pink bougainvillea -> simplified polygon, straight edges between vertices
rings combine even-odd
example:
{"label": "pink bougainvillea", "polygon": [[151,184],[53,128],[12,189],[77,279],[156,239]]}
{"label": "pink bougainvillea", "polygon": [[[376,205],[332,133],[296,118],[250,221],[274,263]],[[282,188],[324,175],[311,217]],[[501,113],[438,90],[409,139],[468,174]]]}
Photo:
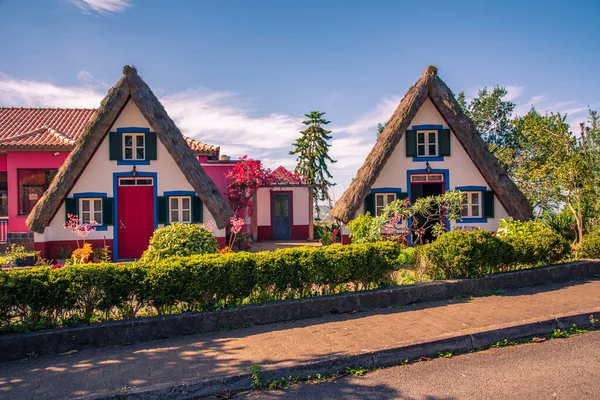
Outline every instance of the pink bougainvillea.
{"label": "pink bougainvillea", "polygon": [[67,214],[68,220],[64,225],[64,228],[72,231],[75,236],[78,249],[80,247],[78,238],[82,238],[83,244],[85,244],[87,236],[92,232],[96,231],[97,222],[92,220],[88,223],[81,224],[78,216],[73,214]]}
{"label": "pink bougainvillea", "polygon": [[292,172],[281,166],[272,171],[268,168],[264,168],[259,160],[255,160],[243,155],[231,170],[225,175],[229,182],[227,195],[231,206],[234,212],[238,215],[245,216],[246,212],[251,216],[251,200],[256,190],[262,186],[289,184],[298,184],[302,183],[302,177],[296,173]]}

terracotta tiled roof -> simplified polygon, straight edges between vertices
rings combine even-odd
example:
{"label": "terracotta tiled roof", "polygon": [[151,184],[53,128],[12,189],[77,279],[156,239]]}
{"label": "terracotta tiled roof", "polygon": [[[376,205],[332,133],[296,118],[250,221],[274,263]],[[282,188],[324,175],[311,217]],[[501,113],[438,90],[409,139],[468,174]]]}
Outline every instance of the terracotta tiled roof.
{"label": "terracotta tiled roof", "polygon": [[[0,149],[73,149],[77,141],[96,110],[92,109],[57,108],[0,107]],[[197,155],[208,155],[218,158],[220,149],[218,146],[212,146],[184,136],[188,144]]]}
{"label": "terracotta tiled roof", "polygon": [[33,108],[0,107],[0,148],[35,149],[73,148],[76,141],[95,111],[94,109]]}
{"label": "terracotta tiled roof", "polygon": [[216,157],[214,158],[219,158],[220,147],[218,146],[210,145],[196,140],[188,137],[184,135],[186,141],[195,154],[200,155],[210,155]]}

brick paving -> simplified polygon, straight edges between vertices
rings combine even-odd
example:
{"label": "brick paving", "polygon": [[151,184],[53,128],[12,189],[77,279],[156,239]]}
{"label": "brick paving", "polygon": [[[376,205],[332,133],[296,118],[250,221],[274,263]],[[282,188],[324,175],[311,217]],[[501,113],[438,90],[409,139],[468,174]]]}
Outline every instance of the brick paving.
{"label": "brick paving", "polygon": [[421,303],[389,309],[331,316],[286,323],[273,324],[223,332],[217,332],[122,346],[86,350],[63,356],[47,356],[0,364],[0,397],[7,399],[62,399],[160,384],[177,383],[189,379],[204,379],[229,376],[256,364],[266,368],[293,366],[304,362],[327,359],[333,356],[354,354],[391,348],[461,334],[483,331],[571,314],[591,312],[600,307],[600,280],[589,280],[513,290],[486,297]]}

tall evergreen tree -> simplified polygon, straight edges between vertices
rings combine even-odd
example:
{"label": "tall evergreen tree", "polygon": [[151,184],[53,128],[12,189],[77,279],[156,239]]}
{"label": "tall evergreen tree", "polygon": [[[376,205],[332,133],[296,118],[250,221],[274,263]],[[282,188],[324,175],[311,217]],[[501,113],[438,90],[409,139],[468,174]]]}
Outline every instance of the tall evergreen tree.
{"label": "tall evergreen tree", "polygon": [[297,155],[297,164],[295,170],[296,173],[304,177],[306,182],[314,185],[313,195],[316,202],[317,211],[319,212],[318,201],[330,200],[329,192],[329,188],[336,185],[328,180],[333,177],[329,172],[327,162],[333,163],[337,162],[328,155],[330,145],[328,142],[331,138],[330,132],[322,127],[331,123],[322,117],[326,112],[313,111],[305,115],[308,119],[302,122],[308,127],[300,132],[301,136],[293,143],[294,149],[288,154]]}

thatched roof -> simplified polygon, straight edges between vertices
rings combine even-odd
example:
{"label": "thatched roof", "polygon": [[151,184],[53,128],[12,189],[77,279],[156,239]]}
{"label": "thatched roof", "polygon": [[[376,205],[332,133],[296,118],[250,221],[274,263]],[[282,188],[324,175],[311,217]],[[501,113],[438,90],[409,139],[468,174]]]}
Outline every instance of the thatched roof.
{"label": "thatched roof", "polygon": [[390,119],[385,129],[379,136],[376,143],[348,189],[344,193],[330,213],[332,217],[345,223],[354,218],[373,185],[423,103],[429,98],[435,106],[466,152],[512,218],[524,220],[533,212],[531,206],[523,194],[500,165],[497,159],[491,154],[471,120],[465,115],[451,91],[439,77],[435,66],[428,66],[414,86],[409,89]]}
{"label": "thatched roof", "polygon": [[130,99],[137,106],[195,191],[211,213],[218,227],[223,228],[228,224],[233,212],[212,180],[205,172],[178,128],[148,86],[137,73],[135,67],[125,66],[123,70],[124,74],[103,100],[100,107],[87,125],[76,146],[59,170],[48,189],[33,209],[26,221],[27,226],[35,232],[43,233],[91,159],[123,109]]}

